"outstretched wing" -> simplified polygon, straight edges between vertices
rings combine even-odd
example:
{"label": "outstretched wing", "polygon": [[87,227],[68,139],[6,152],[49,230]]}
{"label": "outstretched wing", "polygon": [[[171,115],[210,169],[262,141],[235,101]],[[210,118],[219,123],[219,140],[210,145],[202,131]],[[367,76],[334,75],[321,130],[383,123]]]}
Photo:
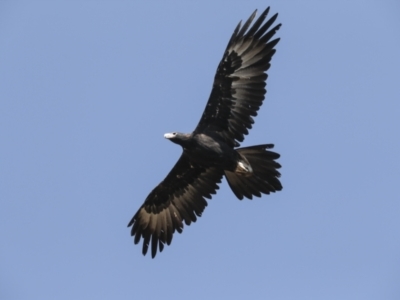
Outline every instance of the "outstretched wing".
{"label": "outstretched wing", "polygon": [[144,203],[129,223],[128,227],[132,226],[131,235],[134,236],[134,243],[138,244],[143,237],[143,256],[147,253],[150,242],[151,240],[151,251],[153,259],[157,252],[158,248],[160,252],[164,249],[164,244],[170,245],[174,232],[177,231],[181,234],[183,227],[183,220],[187,226],[198,219],[201,215],[204,209],[207,205],[205,198],[211,199],[211,195],[216,193],[216,191],[223,175],[223,171],[215,168],[207,168],[198,166],[192,163],[185,154],[182,154],[179,160],[167,176],[148,196]]}
{"label": "outstretched wing", "polygon": [[232,35],[216,73],[211,94],[204,112],[195,132],[204,132],[211,131],[218,134],[231,146],[239,146],[239,142],[242,142],[254,122],[252,118],[256,115],[265,97],[266,89],[265,90],[267,76],[266,72],[270,66],[270,61],[276,50],[274,49],[280,38],[271,40],[282,24],[279,24],[270,29],[277,17],[277,13],[264,23],[269,11],[269,6],[251,26],[250,26],[256,14],[257,9],[241,28],[241,21]]}

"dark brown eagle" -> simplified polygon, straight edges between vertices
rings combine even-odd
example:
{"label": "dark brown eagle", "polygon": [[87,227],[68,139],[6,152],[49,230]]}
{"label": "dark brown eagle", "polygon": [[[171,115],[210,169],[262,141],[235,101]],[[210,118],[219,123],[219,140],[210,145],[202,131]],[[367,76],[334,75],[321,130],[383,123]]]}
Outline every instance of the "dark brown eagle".
{"label": "dark brown eagle", "polygon": [[128,225],[136,245],[143,237],[143,256],[147,253],[150,243],[152,258],[156,255],[158,249],[161,253],[165,244],[170,245],[175,231],[182,233],[184,224],[189,225],[199,218],[207,205],[205,198],[210,199],[216,192],[224,174],[230,187],[238,199],[257,197],[281,190],[282,186],[279,180],[280,174],[277,170],[282,166],[275,161],[280,155],[267,149],[273,148],[273,143],[241,148],[237,148],[252,127],[253,121],[265,97],[267,73],[271,59],[274,54],[279,38],[272,39],[282,24],[272,26],[277,17],[277,13],[264,23],[269,11],[269,6],[251,26],[257,11],[253,13],[243,26],[239,23],[230,39],[216,73],[211,93],[203,114],[195,130],[189,134],[174,132],[163,136],[183,148],[183,153],[169,174],[158,186],[153,189]]}

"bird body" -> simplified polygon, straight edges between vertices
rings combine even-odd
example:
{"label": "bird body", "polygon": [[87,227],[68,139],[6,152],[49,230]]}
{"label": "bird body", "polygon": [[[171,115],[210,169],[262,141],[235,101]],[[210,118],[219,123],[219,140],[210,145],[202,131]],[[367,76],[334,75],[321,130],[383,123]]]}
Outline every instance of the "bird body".
{"label": "bird body", "polygon": [[211,199],[224,175],[230,187],[238,199],[257,197],[281,190],[282,186],[279,180],[280,174],[278,170],[281,166],[276,160],[280,155],[270,150],[274,144],[263,144],[255,146],[238,148],[254,122],[253,117],[255,117],[265,98],[267,73],[278,39],[271,40],[281,24],[272,26],[277,17],[277,13],[264,23],[270,9],[268,7],[250,27],[255,16],[256,10],[242,27],[240,22],[230,40],[217,70],[209,100],[197,126],[192,133],[166,133],[164,137],[181,146],[183,151],[178,161],[163,181],[153,189],[128,225],[136,245],[143,238],[143,254],[146,254],[150,245],[152,257],[159,251],[163,251],[165,244],[170,245],[175,231],[182,233],[183,223],[189,225],[200,217],[207,205],[206,199]]}
{"label": "bird body", "polygon": [[239,156],[235,150],[224,142],[223,140],[216,135],[201,133],[184,134],[180,133],[172,133],[170,138],[167,133],[166,136],[173,142],[182,146],[184,154],[191,158],[192,162],[205,166],[210,167],[212,166],[230,170],[234,170],[236,163],[235,163]]}

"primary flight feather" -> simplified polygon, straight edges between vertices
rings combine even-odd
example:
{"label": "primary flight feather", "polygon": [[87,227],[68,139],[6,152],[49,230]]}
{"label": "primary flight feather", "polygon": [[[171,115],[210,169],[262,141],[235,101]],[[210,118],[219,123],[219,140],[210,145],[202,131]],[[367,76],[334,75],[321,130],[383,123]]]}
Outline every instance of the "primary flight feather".
{"label": "primary flight feather", "polygon": [[254,122],[253,118],[264,101],[267,75],[271,59],[275,52],[274,48],[280,39],[273,37],[282,24],[274,25],[277,13],[265,22],[269,10],[269,6],[252,25],[256,10],[243,25],[239,23],[229,41],[215,76],[211,93],[203,114],[195,130],[191,134],[177,133],[168,133],[163,136],[183,148],[182,155],[165,179],[153,189],[128,225],[134,238],[134,243],[138,244],[143,239],[142,252],[145,256],[151,244],[151,254],[154,259],[157,252],[163,250],[165,244],[170,245],[175,231],[182,233],[184,224],[189,225],[199,218],[207,205],[205,198],[210,199],[216,192],[224,174],[232,191],[238,199],[249,198],[281,190],[282,186],[279,180],[280,174],[277,170],[282,166],[275,161],[280,157],[277,153],[267,150],[273,148],[273,144],[266,144],[249,147],[238,148]]}

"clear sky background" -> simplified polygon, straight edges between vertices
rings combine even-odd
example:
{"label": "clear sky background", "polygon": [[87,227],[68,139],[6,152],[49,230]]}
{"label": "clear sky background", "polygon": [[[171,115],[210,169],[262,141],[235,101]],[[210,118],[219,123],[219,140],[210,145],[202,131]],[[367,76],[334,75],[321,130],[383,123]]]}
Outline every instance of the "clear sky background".
{"label": "clear sky background", "polygon": [[[400,1],[268,1],[137,2],[132,1],[0,1],[0,299],[297,299],[400,299],[400,7]],[[180,155],[181,148],[163,138],[164,133],[173,131],[190,132],[195,128],[207,101],[216,69],[228,41],[239,20],[247,19],[254,9],[264,10],[269,4],[283,26],[277,35],[281,38],[269,72],[267,97],[254,126],[242,146],[273,142],[281,156],[283,192],[251,200],[238,201],[224,181],[199,220],[174,237],[172,244],[154,259],[142,256],[141,247],[133,244],[127,224],[153,187],[165,177]]]}

